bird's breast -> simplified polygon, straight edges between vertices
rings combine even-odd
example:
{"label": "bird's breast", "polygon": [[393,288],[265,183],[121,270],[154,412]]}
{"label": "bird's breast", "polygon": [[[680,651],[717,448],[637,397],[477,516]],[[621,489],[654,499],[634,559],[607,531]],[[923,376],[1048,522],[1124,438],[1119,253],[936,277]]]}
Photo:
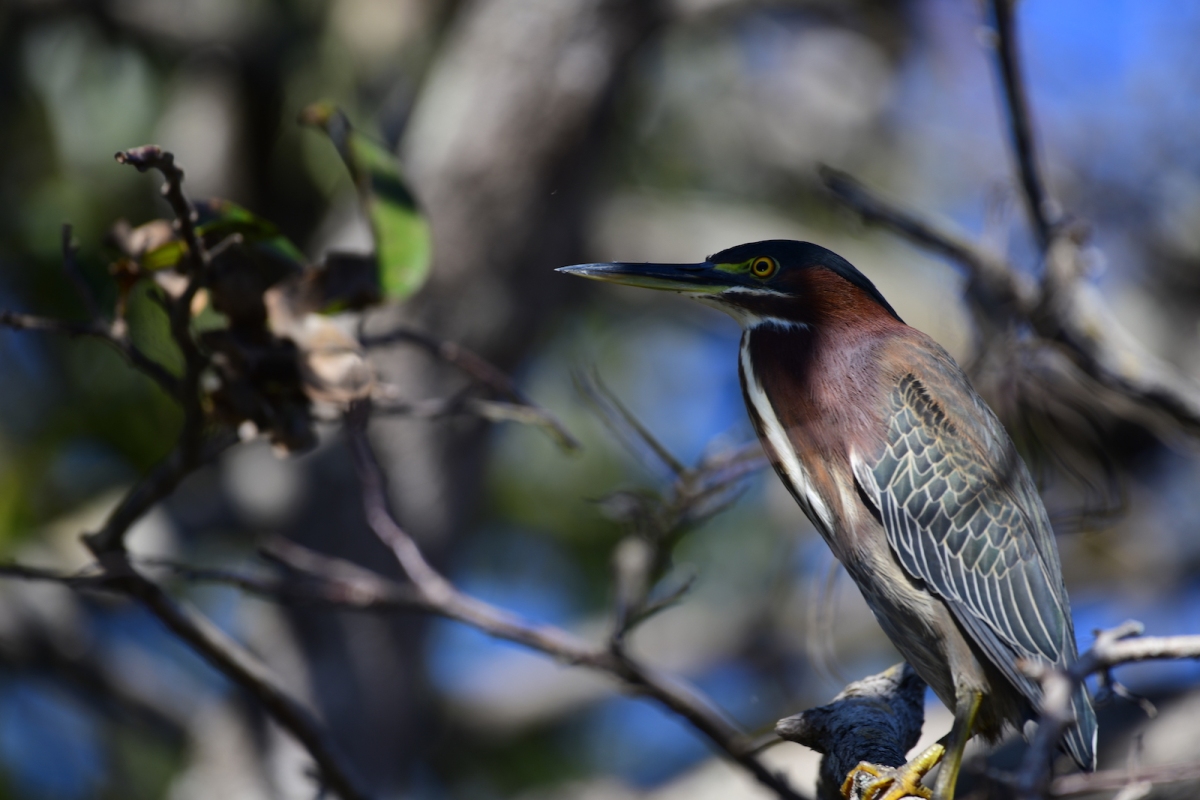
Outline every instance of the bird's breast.
{"label": "bird's breast", "polygon": [[856,380],[853,371],[846,368],[848,348],[837,349],[831,362],[828,352],[832,343],[819,341],[815,332],[807,329],[760,326],[744,332],[739,353],[739,368],[747,411],[780,478],[839,559],[849,567],[877,542],[864,540],[883,537],[873,517],[859,495],[850,466],[849,452],[863,436],[864,416],[860,413],[865,380]]}
{"label": "bird's breast", "polygon": [[826,539],[830,539],[835,523],[830,507],[815,485],[812,477],[768,397],[754,368],[750,351],[750,336],[744,336],[742,342],[740,356],[740,371],[747,407],[757,431],[767,450],[772,463],[804,512]]}

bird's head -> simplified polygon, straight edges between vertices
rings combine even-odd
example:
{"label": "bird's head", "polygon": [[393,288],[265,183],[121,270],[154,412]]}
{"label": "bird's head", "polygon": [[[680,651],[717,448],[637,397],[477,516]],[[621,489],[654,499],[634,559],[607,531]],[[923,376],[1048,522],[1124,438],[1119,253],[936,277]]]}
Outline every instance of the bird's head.
{"label": "bird's head", "polygon": [[816,244],[786,240],[769,240],[736,246],[708,257],[704,262],[689,264],[627,263],[597,263],[563,267],[557,271],[593,279],[680,293],[725,311],[747,328],[766,322],[818,325],[824,320],[836,318],[850,319],[881,314],[899,320],[898,315],[866,276],[837,254]]}

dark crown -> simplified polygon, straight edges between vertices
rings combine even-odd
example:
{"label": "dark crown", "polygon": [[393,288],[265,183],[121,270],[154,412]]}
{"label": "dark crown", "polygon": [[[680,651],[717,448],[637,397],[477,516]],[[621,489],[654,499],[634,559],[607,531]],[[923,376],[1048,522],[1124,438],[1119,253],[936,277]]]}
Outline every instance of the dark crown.
{"label": "dark crown", "polygon": [[781,271],[789,271],[820,267],[828,269],[865,292],[895,318],[900,321],[900,317],[871,281],[861,272],[845,259],[828,249],[812,243],[789,240],[768,240],[736,246],[709,256],[707,260],[711,263],[740,263],[759,256],[769,256],[775,259]]}

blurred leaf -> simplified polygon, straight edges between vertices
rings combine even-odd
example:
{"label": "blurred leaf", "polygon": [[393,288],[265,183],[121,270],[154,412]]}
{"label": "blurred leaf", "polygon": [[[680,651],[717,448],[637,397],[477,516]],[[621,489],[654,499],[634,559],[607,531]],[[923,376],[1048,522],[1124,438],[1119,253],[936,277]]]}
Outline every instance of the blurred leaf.
{"label": "blurred leaf", "polygon": [[187,246],[180,240],[173,240],[146,252],[141,258],[141,267],[148,271],[158,271],[175,267],[187,252]]}
{"label": "blurred leaf", "polygon": [[397,158],[385,148],[353,129],[343,112],[326,102],[309,105],[300,115],[301,122],[321,129],[329,136],[348,167],[370,221],[375,242],[379,281],[383,297],[389,300],[401,300],[413,294],[424,282],[428,274],[432,248],[429,227],[414,197],[402,178]]}
{"label": "blurred leaf", "polygon": [[137,347],[176,375],[182,375],[184,367],[183,356],[171,335],[169,317],[161,303],[161,289],[155,284],[144,281],[137,284],[129,295],[127,316],[130,338]]}
{"label": "blurred leaf", "polygon": [[274,224],[232,201],[219,198],[213,198],[196,204],[199,220],[197,231],[211,247],[227,237],[236,234],[242,235],[244,244],[291,267],[302,269],[307,263],[303,254]]}
{"label": "blurred leaf", "polygon": [[[244,245],[281,263],[288,268],[297,270],[306,267],[306,260],[302,252],[273,224],[234,202],[219,197],[196,203],[198,218],[197,232],[210,248],[231,235],[241,235]],[[141,267],[149,272],[175,268],[188,252],[187,245],[181,239],[173,238],[145,251],[141,258]]]}

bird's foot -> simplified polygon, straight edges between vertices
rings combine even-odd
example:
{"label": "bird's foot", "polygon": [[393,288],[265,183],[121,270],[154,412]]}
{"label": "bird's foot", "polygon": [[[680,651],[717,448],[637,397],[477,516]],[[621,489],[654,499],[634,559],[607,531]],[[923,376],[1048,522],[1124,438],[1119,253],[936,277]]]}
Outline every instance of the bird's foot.
{"label": "bird's foot", "polygon": [[848,800],[901,800],[909,797],[932,798],[932,792],[920,783],[922,779],[941,759],[945,751],[942,745],[934,744],[902,767],[886,767],[861,761],[847,776],[841,788],[841,795]]}

